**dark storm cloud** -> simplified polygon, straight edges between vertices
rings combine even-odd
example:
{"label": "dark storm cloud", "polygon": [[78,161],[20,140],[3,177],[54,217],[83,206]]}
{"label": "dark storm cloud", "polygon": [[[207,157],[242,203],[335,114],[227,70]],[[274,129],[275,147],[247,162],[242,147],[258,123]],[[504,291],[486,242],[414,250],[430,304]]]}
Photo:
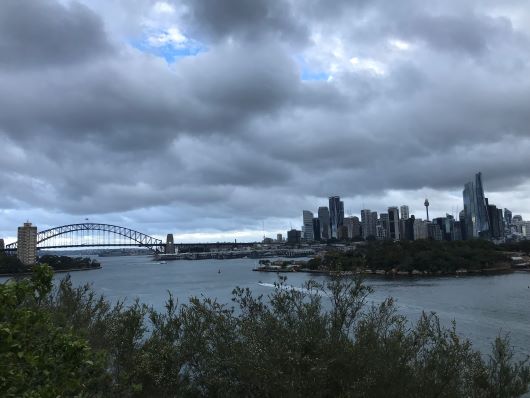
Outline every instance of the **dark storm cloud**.
{"label": "dark storm cloud", "polygon": [[0,88],[4,95],[0,99],[0,106],[3,110],[0,127],[15,140],[35,140],[35,131],[43,142],[51,138],[67,141],[88,140],[117,150],[140,150],[158,149],[165,146],[180,134],[207,134],[220,132],[228,135],[238,134],[252,115],[273,113],[296,95],[298,85],[294,62],[272,45],[264,53],[247,46],[226,46],[182,62],[172,71],[161,61],[139,53],[125,54],[112,59],[74,68],[47,71],[45,80],[40,72],[0,76]]}
{"label": "dark storm cloud", "polygon": [[253,41],[267,39],[278,39],[292,42],[305,42],[309,33],[307,29],[297,17],[298,9],[294,9],[290,1],[279,1],[257,0],[252,1],[240,0],[228,0],[224,1],[208,0],[191,0],[185,2],[187,6],[186,22],[191,24],[190,29],[200,36],[204,36],[210,40],[216,41],[221,39],[232,38]]}
{"label": "dark storm cloud", "polygon": [[[139,223],[151,231],[220,229],[260,229],[262,219],[276,226],[298,216],[302,208],[315,209],[332,193],[347,197],[347,208],[360,206],[359,197],[371,197],[379,205],[414,192],[430,189],[444,197],[444,191],[459,192],[475,171],[483,170],[486,188],[502,193],[528,185],[530,164],[530,50],[527,31],[508,16],[482,3],[449,1],[428,8],[424,2],[408,0],[397,5],[379,1],[336,2],[333,6],[321,1],[252,2],[199,0],[187,3],[187,11],[164,14],[161,32],[175,26],[190,40],[203,40],[206,51],[168,65],[165,60],[129,46],[130,38],[111,37],[121,4],[115,1],[107,14],[107,3],[0,2],[0,17],[12,12],[18,26],[0,26],[0,48],[11,51],[10,61],[0,61],[0,168],[2,207],[16,210],[42,208],[68,219],[87,216],[129,224]],[[130,19],[155,30],[158,20],[149,20],[151,3],[139,1],[143,14]],[[301,81],[303,67],[310,68],[321,81]],[[35,59],[42,45],[42,69]],[[391,42],[401,40],[401,49]]]}
{"label": "dark storm cloud", "polygon": [[73,63],[85,60],[92,60],[102,54],[111,51],[111,46],[103,30],[103,25],[99,17],[87,7],[75,1],[65,6],[52,0],[3,0],[0,9],[0,66],[15,68],[40,68],[50,65],[56,65]]}

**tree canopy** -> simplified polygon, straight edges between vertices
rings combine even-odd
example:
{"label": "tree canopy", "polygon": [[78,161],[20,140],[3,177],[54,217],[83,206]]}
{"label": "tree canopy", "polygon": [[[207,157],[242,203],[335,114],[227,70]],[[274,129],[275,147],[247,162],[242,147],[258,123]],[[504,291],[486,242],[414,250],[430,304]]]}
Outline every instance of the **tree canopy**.
{"label": "tree canopy", "polygon": [[358,279],[329,279],[326,283],[307,282],[303,289],[294,289],[282,278],[268,297],[256,296],[247,288],[235,288],[232,305],[222,304],[213,299],[191,297],[188,303],[177,303],[170,294],[164,311],[160,312],[137,301],[128,307],[122,302],[113,304],[95,293],[89,286],[74,287],[67,277],[52,292],[50,268],[37,267],[31,280],[11,281],[1,286],[0,332],[2,336],[0,359],[0,396],[42,396],[205,397],[261,396],[272,397],[518,397],[527,391],[530,378],[528,363],[515,361],[507,338],[497,338],[489,358],[474,350],[470,342],[458,336],[455,325],[449,328],[443,327],[435,314],[424,314],[417,323],[411,324],[398,312],[393,300],[389,298],[380,305],[368,305],[365,300],[372,290]]}

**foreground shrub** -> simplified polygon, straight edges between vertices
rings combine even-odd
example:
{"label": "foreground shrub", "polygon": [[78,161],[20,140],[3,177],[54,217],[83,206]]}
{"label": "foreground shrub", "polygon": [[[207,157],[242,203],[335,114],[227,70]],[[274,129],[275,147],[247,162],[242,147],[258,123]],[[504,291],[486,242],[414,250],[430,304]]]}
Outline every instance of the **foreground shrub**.
{"label": "foreground shrub", "polygon": [[54,324],[50,313],[43,306],[43,302],[50,293],[52,273],[48,267],[36,267],[32,278],[15,282],[10,282],[0,285],[0,397],[53,397],[81,395],[97,395],[107,382],[103,366],[102,357],[92,351],[85,340],[77,336],[71,326],[62,327]]}
{"label": "foreground shrub", "polygon": [[[364,303],[371,290],[359,280],[338,279],[322,284],[310,281],[301,289],[290,288],[283,278],[268,297],[255,297],[249,289],[235,288],[232,307],[208,298],[191,298],[187,304],[178,304],[170,294],[165,311],[159,312],[138,302],[128,307],[120,303],[112,305],[87,286],[74,288],[69,279],[64,279],[52,294],[38,294],[41,299],[19,304],[18,308],[28,307],[47,315],[50,327],[71,331],[79,341],[86,341],[85,355],[97,352],[104,356],[105,378],[91,368],[84,370],[85,387],[74,382],[68,391],[58,392],[65,397],[77,388],[81,393],[90,387],[93,394],[130,397],[230,397],[237,396],[266,397],[518,397],[527,392],[530,374],[527,362],[515,362],[507,338],[498,338],[489,357],[485,358],[472,348],[470,342],[459,337],[454,326],[445,329],[434,314],[424,314],[414,326],[397,313],[393,300],[389,299],[375,307]],[[81,368],[78,360],[60,365],[70,367],[75,381]],[[40,388],[37,378],[25,391],[29,396]],[[36,338],[34,346],[36,353],[41,342]],[[23,386],[15,383],[20,392]],[[60,346],[51,350],[65,349]]]}

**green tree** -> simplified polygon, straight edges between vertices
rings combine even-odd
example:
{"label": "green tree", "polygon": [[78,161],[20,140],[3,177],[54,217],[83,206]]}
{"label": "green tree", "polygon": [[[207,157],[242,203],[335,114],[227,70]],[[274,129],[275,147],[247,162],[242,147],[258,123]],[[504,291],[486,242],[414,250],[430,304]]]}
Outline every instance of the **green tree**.
{"label": "green tree", "polygon": [[76,336],[72,330],[58,327],[52,323],[50,314],[40,306],[50,292],[52,273],[50,268],[45,266],[34,267],[32,278],[19,281],[10,281],[0,286],[0,395],[4,397],[60,397],[93,395],[98,393],[105,380],[102,358],[92,351],[86,341]]}

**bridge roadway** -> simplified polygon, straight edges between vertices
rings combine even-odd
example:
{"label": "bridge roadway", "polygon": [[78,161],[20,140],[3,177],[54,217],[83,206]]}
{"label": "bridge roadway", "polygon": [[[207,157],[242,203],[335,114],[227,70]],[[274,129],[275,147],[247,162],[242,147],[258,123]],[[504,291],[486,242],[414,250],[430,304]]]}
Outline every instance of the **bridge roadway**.
{"label": "bridge roadway", "polygon": [[[243,248],[256,245],[256,242],[238,242],[178,243],[174,243],[172,234],[168,234],[166,242],[138,231],[125,227],[108,224],[87,222],[83,223],[65,225],[44,230],[37,233],[36,244],[37,249],[55,249],[101,247],[144,247],[154,252],[164,252],[168,249],[173,252],[173,248],[183,251],[205,251]],[[18,241],[5,245],[5,251],[9,253],[17,252]]]}
{"label": "bridge roadway", "polygon": [[[203,252],[209,252],[213,249],[224,249],[221,251],[225,251],[228,249],[233,249],[251,247],[255,247],[260,244],[256,242],[217,242],[215,243],[175,243],[174,247],[180,251],[189,251],[195,249],[195,251]],[[115,244],[77,244],[36,246],[38,250],[56,249],[75,248],[95,248],[102,247],[100,248],[114,247],[118,248],[125,247],[145,247],[145,244],[133,243],[117,243]],[[16,252],[17,248],[15,247],[7,247],[3,250],[7,252]],[[166,243],[163,243],[152,246],[163,248],[165,247]]]}

